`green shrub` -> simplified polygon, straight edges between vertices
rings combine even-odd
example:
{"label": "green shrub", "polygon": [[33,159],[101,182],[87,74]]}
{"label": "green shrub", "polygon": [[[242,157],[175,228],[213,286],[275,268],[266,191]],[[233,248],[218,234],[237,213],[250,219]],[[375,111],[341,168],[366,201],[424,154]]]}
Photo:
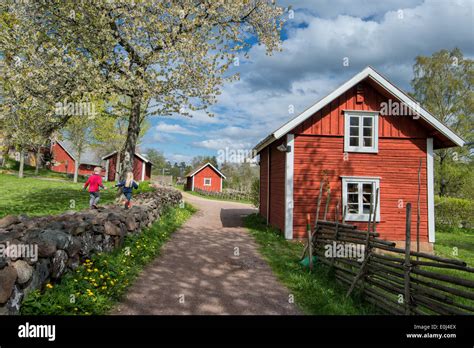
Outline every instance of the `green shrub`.
{"label": "green shrub", "polygon": [[441,197],[435,196],[435,217],[436,225],[441,228],[448,227],[456,228],[457,227],[470,228],[474,227],[474,201],[466,199],[447,197]]}
{"label": "green shrub", "polygon": [[257,208],[259,207],[260,201],[260,182],[259,178],[257,178],[252,182],[250,199],[253,205]]}

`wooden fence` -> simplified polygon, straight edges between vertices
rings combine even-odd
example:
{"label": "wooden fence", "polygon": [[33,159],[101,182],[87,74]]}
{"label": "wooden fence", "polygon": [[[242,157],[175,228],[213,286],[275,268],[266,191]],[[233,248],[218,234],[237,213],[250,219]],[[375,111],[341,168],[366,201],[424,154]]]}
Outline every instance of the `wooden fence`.
{"label": "wooden fence", "polygon": [[195,187],[195,192],[196,192],[202,195],[219,199],[227,200],[242,201],[250,201],[251,197],[251,192],[235,191],[234,190],[230,191],[216,192],[197,189]]}
{"label": "wooden fence", "polygon": [[[474,314],[474,269],[461,260],[441,257],[422,252],[412,251],[411,242],[411,203],[406,204],[406,215],[405,248],[397,248],[394,243],[379,238],[376,228],[375,219],[371,219],[372,211],[376,211],[377,201],[374,210],[371,204],[367,231],[357,230],[356,226],[344,223],[344,216],[339,220],[337,211],[335,221],[318,221],[322,190],[320,190],[315,226],[308,225],[308,241],[302,259],[306,254],[315,256],[317,261],[328,266],[338,281],[348,288],[346,297],[356,290],[368,301],[382,310],[391,314],[440,314],[445,315]],[[313,268],[313,258],[309,258],[311,268]]]}

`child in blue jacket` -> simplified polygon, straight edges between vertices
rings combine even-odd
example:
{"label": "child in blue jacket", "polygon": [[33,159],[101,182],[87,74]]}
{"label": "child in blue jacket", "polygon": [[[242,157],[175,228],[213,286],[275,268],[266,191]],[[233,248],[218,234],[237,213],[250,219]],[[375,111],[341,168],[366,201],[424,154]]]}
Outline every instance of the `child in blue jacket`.
{"label": "child in blue jacket", "polygon": [[126,198],[125,209],[131,208],[131,204],[132,194],[133,189],[138,189],[138,184],[133,178],[133,173],[131,172],[127,172],[126,177],[126,179],[116,184],[115,187],[121,187],[122,189],[123,194]]}

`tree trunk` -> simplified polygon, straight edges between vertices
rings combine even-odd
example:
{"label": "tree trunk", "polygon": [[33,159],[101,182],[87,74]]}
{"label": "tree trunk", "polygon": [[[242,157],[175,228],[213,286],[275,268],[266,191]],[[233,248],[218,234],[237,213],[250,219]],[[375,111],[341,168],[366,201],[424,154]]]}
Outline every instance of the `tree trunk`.
{"label": "tree trunk", "polygon": [[131,112],[130,114],[126,141],[125,146],[125,153],[122,167],[121,178],[123,181],[125,173],[129,171],[133,171],[133,166],[135,149],[137,141],[140,131],[140,112],[141,108],[142,96],[140,95],[134,95],[131,100]]}
{"label": "tree trunk", "polygon": [[78,175],[80,163],[81,152],[76,155],[77,160],[74,161],[75,165],[74,170],[74,175],[73,182],[76,183],[78,182]]}
{"label": "tree trunk", "polygon": [[35,166],[35,176],[38,176],[39,174],[40,163],[41,157],[41,148],[40,145],[36,150]]}
{"label": "tree trunk", "polygon": [[24,176],[24,150],[23,146],[20,150],[19,172],[18,175],[19,178],[23,178]]}
{"label": "tree trunk", "polygon": [[120,179],[121,175],[121,171],[120,167],[121,163],[121,149],[117,150],[117,157],[116,161],[115,170],[114,181],[118,181]]}
{"label": "tree trunk", "polygon": [[445,178],[445,164],[446,154],[444,150],[442,150],[440,154],[440,159],[439,163],[440,167],[439,174],[439,196],[441,196],[441,197],[446,195],[446,190],[447,190]]}

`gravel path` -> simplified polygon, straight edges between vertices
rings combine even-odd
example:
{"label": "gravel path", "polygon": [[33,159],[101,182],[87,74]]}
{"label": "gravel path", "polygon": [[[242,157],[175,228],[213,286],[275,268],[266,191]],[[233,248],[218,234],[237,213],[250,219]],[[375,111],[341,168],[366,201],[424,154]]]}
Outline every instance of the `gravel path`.
{"label": "gravel path", "polygon": [[234,314],[238,315],[257,314],[300,314],[295,305],[289,303],[289,292],[276,278],[268,265],[258,253],[256,244],[242,224],[242,217],[255,211],[250,205],[238,203],[209,200],[184,193],[185,200],[199,209],[179,230],[175,232],[163,248],[162,254],[147,266],[129,290],[125,298],[117,305],[112,314],[170,315],[175,314]]}

